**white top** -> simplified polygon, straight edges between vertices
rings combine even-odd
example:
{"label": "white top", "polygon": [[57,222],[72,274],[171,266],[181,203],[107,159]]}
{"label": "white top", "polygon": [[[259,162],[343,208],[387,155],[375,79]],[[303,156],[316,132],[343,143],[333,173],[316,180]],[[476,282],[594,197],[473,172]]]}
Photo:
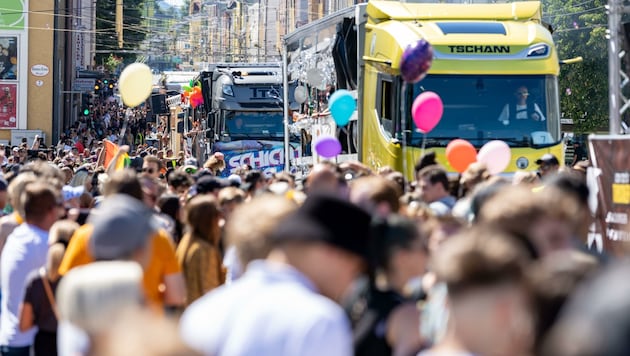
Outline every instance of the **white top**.
{"label": "white top", "polygon": [[[499,117],[499,121],[500,121],[505,125],[509,125],[510,114],[510,110],[512,105],[506,104],[503,109]],[[527,113],[527,105],[520,105],[516,104],[516,113],[515,118],[518,120],[525,119],[529,119]],[[534,102],[534,113],[538,114],[540,118],[539,121],[545,121],[546,119],[541,110],[539,106]]]}
{"label": "white top", "polygon": [[270,263],[265,261],[254,261],[248,265],[247,272],[230,286],[224,286],[214,290],[191,305],[183,314],[180,326],[181,335],[185,343],[206,355],[227,356],[267,355],[282,356],[307,356],[311,355],[340,356],[353,356],[351,327],[344,311],[332,301],[318,294],[313,284],[302,274],[290,266]]}
{"label": "white top", "polygon": [[243,273],[243,268],[238,257],[236,246],[232,245],[226,251],[223,260],[223,266],[227,269],[225,285],[230,285],[239,278],[240,278]]}
{"label": "white top", "polygon": [[37,329],[33,328],[24,333],[19,331],[19,307],[24,298],[27,278],[32,272],[37,270],[45,265],[48,247],[48,232],[31,225],[24,223],[16,228],[8,237],[0,258],[0,284],[2,292],[0,323],[0,346],[22,347],[32,345]]}

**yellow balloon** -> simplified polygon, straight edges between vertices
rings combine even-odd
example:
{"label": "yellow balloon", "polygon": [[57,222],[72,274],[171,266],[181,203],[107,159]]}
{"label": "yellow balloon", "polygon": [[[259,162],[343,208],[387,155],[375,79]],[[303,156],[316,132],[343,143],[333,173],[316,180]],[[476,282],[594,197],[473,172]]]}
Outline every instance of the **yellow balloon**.
{"label": "yellow balloon", "polygon": [[134,63],[127,66],[122,72],[118,81],[119,91],[124,104],[130,107],[134,107],[143,103],[151,95],[152,89],[152,82],[153,78],[151,70],[147,65],[140,63]]}

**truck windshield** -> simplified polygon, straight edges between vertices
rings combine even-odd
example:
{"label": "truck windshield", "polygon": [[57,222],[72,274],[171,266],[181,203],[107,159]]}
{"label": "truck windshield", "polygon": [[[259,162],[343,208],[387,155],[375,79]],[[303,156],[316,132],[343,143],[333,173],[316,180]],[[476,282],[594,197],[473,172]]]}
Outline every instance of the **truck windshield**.
{"label": "truck windshield", "polygon": [[[426,137],[425,145],[443,147],[454,138],[466,139],[478,148],[490,140],[502,140],[514,147],[542,147],[557,144],[561,139],[559,119],[559,107],[557,91],[557,81],[554,76],[536,75],[430,75],[413,86],[412,96],[407,98],[409,109],[414,98],[424,91],[433,91],[439,95],[444,105],[444,113],[439,123]],[[414,146],[422,145],[423,135],[409,119],[412,130],[411,138],[408,143]]]}
{"label": "truck windshield", "polygon": [[283,112],[231,112],[226,114],[226,127],[227,133],[234,139],[251,138],[282,138],[284,135],[283,116]]}

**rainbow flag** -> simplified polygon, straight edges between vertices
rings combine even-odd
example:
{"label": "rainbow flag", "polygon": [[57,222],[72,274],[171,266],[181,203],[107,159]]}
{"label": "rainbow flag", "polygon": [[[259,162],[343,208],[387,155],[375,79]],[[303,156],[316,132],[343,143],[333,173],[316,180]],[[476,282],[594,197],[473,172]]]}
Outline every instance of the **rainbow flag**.
{"label": "rainbow flag", "polygon": [[[105,156],[104,163],[104,167],[107,168],[114,157],[117,153],[119,149],[118,145],[108,140],[104,140]],[[125,168],[130,166],[131,161],[127,152],[119,157],[115,165],[115,170],[121,170]]]}

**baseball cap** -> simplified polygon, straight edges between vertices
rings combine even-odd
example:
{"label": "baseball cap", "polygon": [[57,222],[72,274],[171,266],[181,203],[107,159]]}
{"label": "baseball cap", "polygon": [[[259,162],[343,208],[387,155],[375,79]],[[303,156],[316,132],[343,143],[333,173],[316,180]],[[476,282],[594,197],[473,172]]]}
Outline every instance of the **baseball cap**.
{"label": "baseball cap", "polygon": [[370,231],[371,217],[366,211],[347,201],[335,196],[324,194],[316,194],[308,197],[303,204],[297,211],[290,215],[281,223],[271,236],[272,242],[279,242],[292,240],[297,241],[321,241],[363,258],[366,262],[369,261]]}
{"label": "baseball cap", "polygon": [[159,230],[159,225],[151,210],[138,200],[125,194],[116,194],[104,199],[99,208],[91,213],[89,221],[94,227],[90,240],[90,250],[96,260],[110,260],[123,259],[146,244],[151,235]]}
{"label": "baseball cap", "polygon": [[196,189],[198,194],[212,193],[215,190],[221,189],[230,186],[229,182],[223,179],[214,176],[204,175],[198,179],[196,185]]}
{"label": "baseball cap", "polygon": [[556,156],[552,155],[554,154],[545,154],[539,159],[535,162],[538,165],[544,164],[555,165],[559,165],[559,162]]}

